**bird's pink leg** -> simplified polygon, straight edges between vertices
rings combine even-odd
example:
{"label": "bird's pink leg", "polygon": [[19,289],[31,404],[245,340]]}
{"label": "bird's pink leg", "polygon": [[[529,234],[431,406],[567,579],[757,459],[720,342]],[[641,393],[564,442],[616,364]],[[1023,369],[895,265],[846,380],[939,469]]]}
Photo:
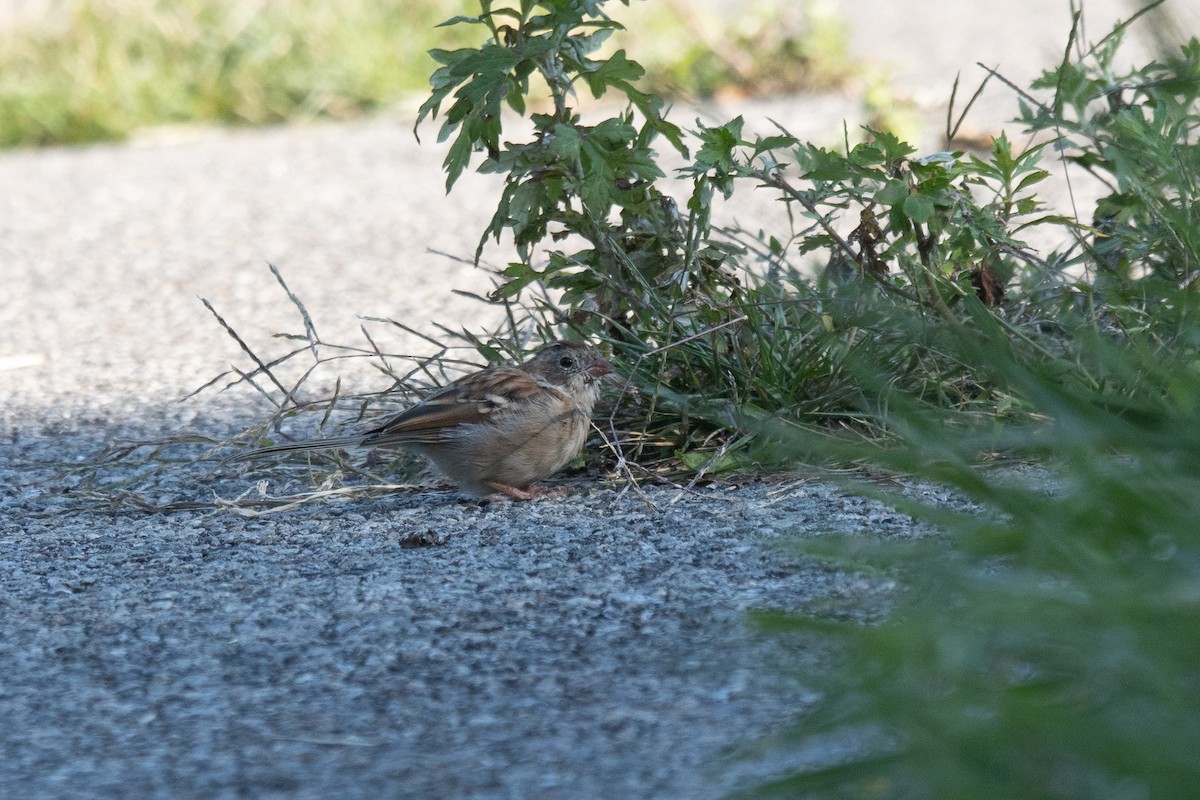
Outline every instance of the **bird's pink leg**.
{"label": "bird's pink leg", "polygon": [[531,484],[520,488],[507,485],[497,481],[489,481],[484,484],[499,493],[503,494],[514,500],[528,501],[540,497],[567,494],[571,490],[567,487],[544,488]]}

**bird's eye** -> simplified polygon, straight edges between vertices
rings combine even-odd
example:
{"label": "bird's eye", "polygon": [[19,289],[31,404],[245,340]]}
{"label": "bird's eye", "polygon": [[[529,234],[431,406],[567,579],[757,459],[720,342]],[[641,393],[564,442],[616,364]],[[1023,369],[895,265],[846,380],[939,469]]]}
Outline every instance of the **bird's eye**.
{"label": "bird's eye", "polygon": [[562,356],[559,361],[559,366],[564,369],[570,369],[574,367],[576,362],[574,358],[570,356]]}

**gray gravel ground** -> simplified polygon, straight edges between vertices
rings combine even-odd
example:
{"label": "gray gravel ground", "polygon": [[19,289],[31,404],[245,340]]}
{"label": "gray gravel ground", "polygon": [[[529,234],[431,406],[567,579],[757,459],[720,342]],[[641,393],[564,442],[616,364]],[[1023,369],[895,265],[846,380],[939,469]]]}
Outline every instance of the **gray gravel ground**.
{"label": "gray gravel ground", "polygon": [[[780,767],[838,757],[839,743],[777,760],[736,750],[792,721],[814,698],[805,676],[828,654],[827,642],[766,637],[744,624],[747,609],[831,607],[868,615],[886,606],[895,586],[817,565],[785,547],[789,538],[839,531],[882,537],[920,534],[909,519],[820,482],[796,477],[697,488],[647,487],[647,499],[579,475],[574,496],[528,504],[478,503],[444,490],[400,493],[374,501],[330,502],[258,517],[199,510],[165,516],[86,508],[62,468],[91,458],[108,443],[188,430],[221,437],[263,416],[268,406],[251,393],[206,394],[182,404],[177,400],[240,356],[195,297],[209,297],[246,339],[272,353],[271,332],[297,329],[293,312],[262,263],[277,263],[328,341],[354,341],[361,315],[392,317],[424,329],[434,320],[478,326],[488,312],[447,290],[486,290],[487,276],[431,250],[468,256],[496,195],[493,181],[468,175],[452,197],[443,196],[438,150],[413,143],[405,117],[365,123],[240,132],[175,131],[136,144],[0,154],[0,627],[0,797],[706,798]],[[933,10],[882,1],[853,3],[854,44],[861,53],[890,62],[934,122],[954,72],[999,51],[1014,68],[1049,63],[1061,50],[1066,12],[1032,36],[1026,23],[1051,3],[1033,0],[997,7],[974,2]],[[254,478],[182,464],[156,484],[157,500],[205,500],[251,489]],[[838,98],[797,98],[742,109],[779,117],[803,132],[837,130],[849,104]],[[1088,3],[1097,30],[1106,29],[1117,3]],[[385,344],[394,351],[421,350],[420,341],[397,332]],[[358,390],[382,388],[370,371],[346,371]],[[445,542],[437,547],[403,548],[408,537],[428,534]]]}

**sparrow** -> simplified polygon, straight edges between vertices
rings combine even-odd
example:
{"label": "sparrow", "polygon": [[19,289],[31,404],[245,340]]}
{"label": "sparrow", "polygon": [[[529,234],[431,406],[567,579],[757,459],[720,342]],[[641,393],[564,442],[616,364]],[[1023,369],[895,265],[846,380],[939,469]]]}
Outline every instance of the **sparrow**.
{"label": "sparrow", "polygon": [[540,349],[518,366],[491,366],[458,379],[380,425],[361,434],[265,447],[236,456],[236,461],[283,453],[351,447],[406,447],[421,453],[462,490],[477,495],[501,493],[515,500],[527,500],[550,491],[533,485],[564,467],[583,448],[590,425],[590,418],[599,393],[598,380],[613,373],[613,366],[588,345],[560,340]]}

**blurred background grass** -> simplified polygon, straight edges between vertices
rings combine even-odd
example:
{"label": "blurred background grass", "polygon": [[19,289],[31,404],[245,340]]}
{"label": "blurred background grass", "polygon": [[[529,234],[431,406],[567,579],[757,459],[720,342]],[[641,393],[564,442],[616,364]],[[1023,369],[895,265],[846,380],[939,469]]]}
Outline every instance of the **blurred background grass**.
{"label": "blurred background grass", "polygon": [[233,2],[218,0],[59,0],[38,14],[24,13],[0,34],[0,146],[39,145],[119,139],[142,126],[199,121],[258,125],[317,117],[350,118],[394,103],[399,96],[423,89],[431,63],[424,52],[436,42],[446,47],[445,34],[434,29],[452,4],[435,0],[411,0],[402,4],[375,0],[348,0],[335,4],[312,0]]}
{"label": "blurred background grass", "polygon": [[[423,92],[435,64],[426,53],[431,47],[452,48],[477,44],[465,26],[437,29],[436,24],[475,6],[464,0],[348,0],[335,4],[312,0],[10,0],[0,4],[0,147],[35,146],[121,139],[146,126],[198,122],[259,125],[318,118],[350,118],[384,109]],[[850,73],[843,28],[833,15],[816,3],[763,2],[731,26],[715,11],[696,11],[683,2],[635,3],[621,17],[631,30],[619,44],[644,54],[650,86],[661,92],[710,95],[726,89],[739,95],[837,85]]]}

